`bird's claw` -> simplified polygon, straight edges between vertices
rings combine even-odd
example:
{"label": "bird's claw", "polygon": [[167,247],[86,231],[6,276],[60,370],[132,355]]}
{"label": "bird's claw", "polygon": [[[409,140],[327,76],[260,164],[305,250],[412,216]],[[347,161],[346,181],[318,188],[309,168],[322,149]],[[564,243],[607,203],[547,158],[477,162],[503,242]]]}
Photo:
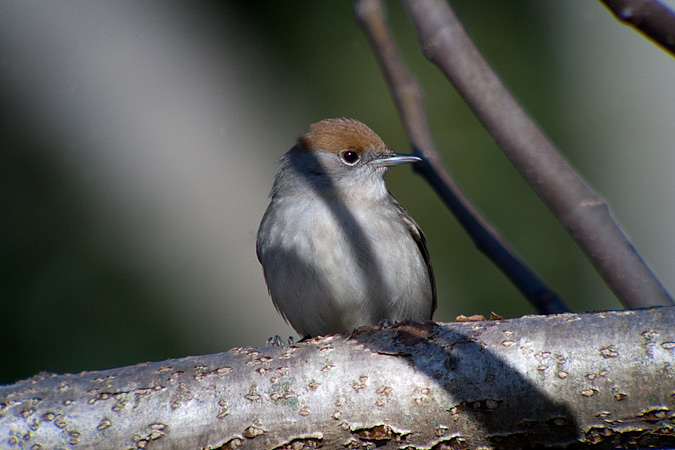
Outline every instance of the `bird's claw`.
{"label": "bird's claw", "polygon": [[[286,344],[278,334],[274,336],[269,338],[268,338],[266,342],[266,346],[279,347],[285,346]],[[291,336],[289,336],[287,340],[288,345],[292,345],[295,344],[295,339]]]}

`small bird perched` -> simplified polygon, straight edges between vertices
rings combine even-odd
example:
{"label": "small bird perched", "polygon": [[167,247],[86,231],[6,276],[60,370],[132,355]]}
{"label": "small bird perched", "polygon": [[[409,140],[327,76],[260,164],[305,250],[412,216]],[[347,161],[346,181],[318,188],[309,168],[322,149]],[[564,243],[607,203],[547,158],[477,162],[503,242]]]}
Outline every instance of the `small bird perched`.
{"label": "small bird perched", "polygon": [[349,331],[363,325],[375,325],[384,320],[392,322],[408,320],[423,322],[430,320],[436,307],[436,287],[425,238],[417,224],[388,191],[383,178],[390,166],[421,161],[417,156],[397,154],[388,149],[379,136],[363,123],[352,119],[325,119],[314,124],[280,160],[270,196],[271,200],[258,230],[256,248],[270,294],[277,310],[303,338]]}

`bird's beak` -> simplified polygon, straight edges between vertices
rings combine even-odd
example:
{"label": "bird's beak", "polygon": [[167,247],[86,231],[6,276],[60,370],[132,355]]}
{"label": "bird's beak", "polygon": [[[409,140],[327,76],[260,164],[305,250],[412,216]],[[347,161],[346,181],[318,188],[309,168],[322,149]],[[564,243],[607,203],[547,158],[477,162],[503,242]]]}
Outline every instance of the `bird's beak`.
{"label": "bird's beak", "polygon": [[390,153],[391,154],[386,154],[370,162],[372,165],[384,167],[388,167],[401,164],[421,162],[421,158],[413,155],[406,154]]}

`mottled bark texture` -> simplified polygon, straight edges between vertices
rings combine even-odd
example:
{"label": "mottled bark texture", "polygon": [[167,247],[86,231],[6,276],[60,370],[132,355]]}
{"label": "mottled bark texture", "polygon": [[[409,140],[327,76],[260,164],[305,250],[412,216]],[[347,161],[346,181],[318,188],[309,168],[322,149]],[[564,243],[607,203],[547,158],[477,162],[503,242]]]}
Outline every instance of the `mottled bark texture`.
{"label": "mottled bark texture", "polygon": [[0,388],[0,448],[81,448],[259,448],[474,448],[478,447],[509,448],[539,445],[604,448],[675,447],[673,416],[675,401],[675,307],[644,310],[549,316],[530,316],[512,320],[443,324],[404,324],[382,330],[366,329],[349,336],[331,336],[283,347],[233,349],[225,353],[142,364],[110,370],[60,375],[46,373]]}

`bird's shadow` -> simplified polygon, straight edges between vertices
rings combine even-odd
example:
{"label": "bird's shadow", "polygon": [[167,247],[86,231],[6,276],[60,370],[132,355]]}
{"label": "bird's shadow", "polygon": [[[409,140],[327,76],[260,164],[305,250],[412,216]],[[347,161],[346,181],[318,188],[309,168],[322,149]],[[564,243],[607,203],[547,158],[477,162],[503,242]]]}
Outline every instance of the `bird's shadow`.
{"label": "bird's shadow", "polygon": [[448,434],[454,437],[454,445],[464,449],[460,430],[480,430],[484,443],[493,448],[545,448],[566,446],[578,441],[579,435],[578,426],[570,408],[564,403],[553,399],[488,347],[481,337],[484,332],[502,334],[508,328],[502,320],[466,323],[440,324],[431,322],[424,324],[404,323],[382,330],[377,327],[365,327],[354,332],[350,337],[374,352],[408,359],[410,365],[428,377],[431,385],[443,390],[451,400],[447,406],[448,422],[457,426],[457,430],[448,429]]}
{"label": "bird's shadow", "polygon": [[[571,411],[566,404],[553,399],[484,345],[475,331],[489,326],[478,327],[461,323],[458,327],[446,328],[430,323],[426,324],[406,324],[397,326],[394,339],[375,339],[368,333],[354,333],[350,338],[361,342],[372,351],[409,359],[416,369],[427,375],[434,384],[445,391],[454,400],[448,409],[448,415],[456,415],[458,419],[479,424],[492,447],[530,448],[566,445],[577,440],[579,434],[577,424]],[[291,164],[291,168],[306,181],[306,185],[323,200],[343,229],[346,242],[360,254],[369,269],[369,289],[377,289],[382,285],[387,268],[380,265],[358,221],[337,194],[336,187],[325,174],[311,173],[304,168]],[[415,351],[410,353],[411,342]],[[315,158],[310,152],[306,157]],[[318,283],[326,282],[318,279]]]}
{"label": "bird's shadow", "polygon": [[[362,280],[368,283],[367,292],[377,292],[385,283],[384,269],[375,254],[374,250],[367,237],[365,232],[354,215],[345,204],[338,192],[337,186],[321,167],[320,162],[313,152],[303,152],[302,157],[307,161],[311,161],[311,166],[316,170],[307,170],[306,166],[300,163],[301,158],[290,158],[290,168],[297,175],[302,178],[308,188],[319,198],[323,201],[325,205],[331,212],[336,222],[343,231],[346,244],[351,247],[354,254],[358,254],[361,259],[362,266],[368,268],[368,277],[362,277]],[[327,285],[327,281],[321,279],[317,272],[317,283]]]}

